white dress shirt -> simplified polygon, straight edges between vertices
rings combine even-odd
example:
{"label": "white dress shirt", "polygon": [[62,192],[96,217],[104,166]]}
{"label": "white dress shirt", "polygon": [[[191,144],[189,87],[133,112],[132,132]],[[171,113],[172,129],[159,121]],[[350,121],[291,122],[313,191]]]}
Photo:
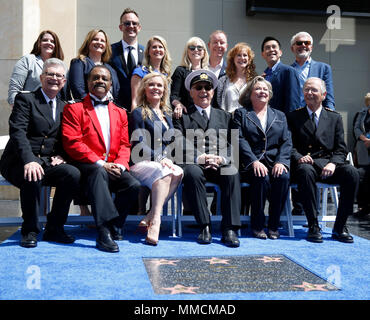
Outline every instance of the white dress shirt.
{"label": "white dress shirt", "polygon": [[123,52],[126,63],[127,63],[128,59],[129,49],[128,47],[130,46],[133,47],[132,51],[131,51],[133,56],[135,60],[135,65],[139,64],[138,63],[138,43],[136,42],[135,44],[131,45],[127,44],[124,40],[122,40]]}
{"label": "white dress shirt", "polygon": [[52,99],[49,98],[45,93],[41,87],[41,92],[42,92],[47,103],[50,104],[49,101],[52,101],[52,113],[53,119],[55,122],[56,118],[56,98]]}

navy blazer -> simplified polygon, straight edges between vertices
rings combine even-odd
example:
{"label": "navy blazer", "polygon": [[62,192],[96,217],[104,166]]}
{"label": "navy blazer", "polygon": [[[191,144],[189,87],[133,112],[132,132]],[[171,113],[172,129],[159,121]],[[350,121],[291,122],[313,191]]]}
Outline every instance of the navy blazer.
{"label": "navy blazer", "polygon": [[[122,41],[120,41],[115,43],[111,45],[112,51],[112,55],[109,63],[117,73],[118,78],[120,86],[117,102],[118,105],[125,108],[129,111],[131,110],[131,76],[128,72],[126,62],[124,58]],[[138,61],[137,66],[142,65],[143,60],[145,47],[139,44],[138,47]]]}
{"label": "navy blazer", "polygon": [[193,103],[188,108],[188,113],[184,113],[182,117],[178,119],[174,119],[174,127],[179,130],[177,133],[182,135],[182,139],[184,155],[183,162],[185,158],[186,163],[196,163],[197,157],[204,153],[219,155],[225,158],[228,163],[232,162],[233,156],[232,151],[230,131],[231,119],[231,115],[223,110],[211,107],[210,119],[208,125]]}
{"label": "navy blazer", "polygon": [[3,153],[0,163],[1,174],[14,185],[19,187],[23,181],[13,180],[16,178],[9,175],[11,167],[18,166],[22,167],[29,162],[36,162],[43,166],[49,166],[51,162],[51,156],[60,155],[66,159],[66,155],[62,147],[61,140],[61,130],[60,126],[64,104],[61,100],[57,98],[56,120],[54,121],[52,117],[52,110],[39,88],[36,91],[28,93],[20,93],[16,96],[14,106],[11,114],[9,118],[9,132],[10,138]]}
{"label": "navy blazer", "polygon": [[300,84],[298,75],[296,71],[293,67],[286,65],[280,62],[276,68],[273,72],[270,82],[272,86],[273,90],[273,96],[269,103],[270,107],[281,111],[286,114],[300,107],[301,104],[300,99]]}
{"label": "navy blazer", "polygon": [[[69,72],[68,77],[68,83],[74,99],[82,99],[88,94],[87,77],[92,68],[96,65],[89,57],[85,57],[85,61],[77,58],[71,60]],[[116,71],[108,64],[103,64],[110,70],[112,77],[112,93],[114,100],[117,100],[120,87]]]}
{"label": "navy blazer", "polygon": [[324,107],[327,107],[334,110],[335,108],[334,91],[333,87],[332,72],[330,65],[329,65],[325,63],[316,61],[312,59],[311,62],[311,66],[309,72],[308,77],[316,77],[320,78],[325,81],[327,92],[326,98],[322,103]]}
{"label": "navy blazer", "polygon": [[165,113],[164,115],[166,119],[169,129],[165,127],[155,112],[151,110],[152,114],[152,120],[149,118],[143,119],[142,114],[142,107],[138,107],[133,110],[130,115],[129,124],[130,139],[132,145],[131,160],[132,164],[137,163],[137,159],[132,159],[133,157],[137,157],[137,152],[142,150],[143,154],[140,158],[141,161],[144,160],[158,161],[167,156],[167,152],[166,147],[175,140],[174,129],[171,116]]}
{"label": "navy blazer", "polygon": [[306,107],[303,107],[292,112],[287,116],[289,127],[291,131],[293,144],[292,155],[292,164],[297,165],[300,158],[306,155],[310,155],[313,158],[315,165],[322,169],[329,162],[336,164],[336,165],[345,164],[348,150],[344,140],[344,130],[341,115],[335,111],[328,108],[322,108],[317,129],[315,130]]}
{"label": "navy blazer", "polygon": [[235,129],[239,129],[239,141],[240,161],[241,171],[249,169],[248,167],[255,161],[263,161],[271,169],[277,163],[281,163],[289,169],[290,165],[290,160],[292,145],[291,135],[288,126],[285,114],[278,110],[268,107],[267,110],[267,120],[266,133],[262,128],[261,124],[256,114],[251,107],[249,108],[240,108],[235,110],[232,126]]}

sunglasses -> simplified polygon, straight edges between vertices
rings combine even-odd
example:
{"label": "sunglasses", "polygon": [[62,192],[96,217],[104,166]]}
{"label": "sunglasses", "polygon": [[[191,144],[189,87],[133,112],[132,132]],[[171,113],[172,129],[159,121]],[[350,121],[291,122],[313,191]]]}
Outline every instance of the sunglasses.
{"label": "sunglasses", "polygon": [[294,43],[298,46],[302,46],[301,45],[305,44],[306,46],[311,45],[311,41],[297,41]]}
{"label": "sunglasses", "polygon": [[197,46],[192,45],[188,47],[191,51],[195,51],[196,50],[201,51],[205,49],[201,46],[197,45]]}
{"label": "sunglasses", "polygon": [[195,90],[200,91],[204,89],[205,91],[209,91],[213,89],[212,85],[208,84],[203,85],[199,84],[200,85],[195,85],[194,88]]}
{"label": "sunglasses", "polygon": [[135,27],[139,25],[139,22],[133,21],[124,21],[126,22],[122,22],[122,26],[123,25],[126,27],[130,27],[131,25]]}

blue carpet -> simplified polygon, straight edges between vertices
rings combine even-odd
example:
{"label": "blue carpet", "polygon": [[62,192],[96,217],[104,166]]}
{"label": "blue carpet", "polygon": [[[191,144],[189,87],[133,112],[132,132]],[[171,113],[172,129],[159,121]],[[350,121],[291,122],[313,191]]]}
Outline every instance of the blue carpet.
{"label": "blue carpet", "polygon": [[[144,235],[135,232],[136,226],[128,224],[124,241],[118,242],[121,250],[118,254],[105,253],[95,249],[96,230],[78,226],[69,226],[65,228],[77,238],[73,245],[64,245],[39,241],[36,249],[26,249],[19,246],[20,233],[19,231],[0,245],[0,300],[77,300],[82,299],[93,300],[345,300],[368,300],[370,296],[370,241],[359,237],[354,237],[354,244],[345,244],[331,240],[330,229],[323,230],[324,242],[320,244],[309,243],[305,239],[307,228],[295,227],[296,238],[289,238],[283,234],[279,240],[260,240],[254,238],[244,229],[240,240],[242,245],[238,248],[227,248],[220,242],[220,233],[214,232],[214,242],[210,245],[198,245],[195,241],[198,230],[191,228],[184,228],[183,238],[171,238],[169,226],[163,226],[158,247],[144,245]],[[258,255],[281,255],[285,256],[306,269],[336,286],[340,290],[326,291],[243,292],[202,294],[155,294],[144,264],[143,258],[212,257]]]}

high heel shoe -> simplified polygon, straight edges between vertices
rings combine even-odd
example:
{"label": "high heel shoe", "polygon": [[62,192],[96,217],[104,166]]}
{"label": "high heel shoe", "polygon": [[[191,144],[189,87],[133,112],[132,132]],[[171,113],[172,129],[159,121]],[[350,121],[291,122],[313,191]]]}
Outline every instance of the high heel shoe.
{"label": "high heel shoe", "polygon": [[145,240],[147,244],[154,245],[155,247],[158,243],[159,234],[160,230],[160,223],[158,224],[153,224],[151,223],[148,228],[147,236]]}

